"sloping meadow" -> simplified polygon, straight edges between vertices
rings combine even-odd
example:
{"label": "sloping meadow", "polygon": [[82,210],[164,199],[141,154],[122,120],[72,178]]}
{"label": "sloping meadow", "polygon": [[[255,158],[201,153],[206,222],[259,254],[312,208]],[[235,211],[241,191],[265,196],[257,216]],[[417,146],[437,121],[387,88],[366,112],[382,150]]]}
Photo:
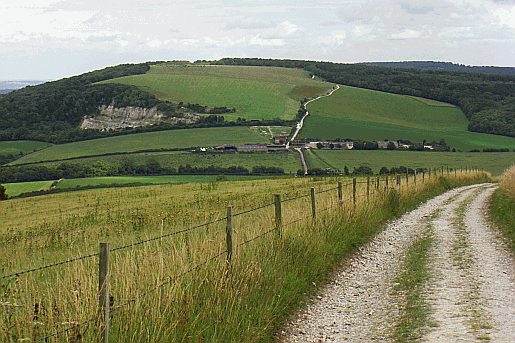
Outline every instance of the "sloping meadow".
{"label": "sloping meadow", "polygon": [[395,178],[357,178],[354,188],[352,179],[306,178],[169,185],[84,191],[0,202],[0,213],[3,219],[0,243],[0,317],[0,340],[8,342],[52,340],[58,342],[93,341],[102,327],[98,314],[98,242],[110,242],[110,336],[112,341],[125,342],[197,341],[210,342],[237,342],[272,341],[286,319],[316,291],[316,285],[324,283],[340,261],[374,236],[385,222],[437,194],[456,186],[487,181],[489,174],[477,172],[421,175],[401,178],[399,188]]}

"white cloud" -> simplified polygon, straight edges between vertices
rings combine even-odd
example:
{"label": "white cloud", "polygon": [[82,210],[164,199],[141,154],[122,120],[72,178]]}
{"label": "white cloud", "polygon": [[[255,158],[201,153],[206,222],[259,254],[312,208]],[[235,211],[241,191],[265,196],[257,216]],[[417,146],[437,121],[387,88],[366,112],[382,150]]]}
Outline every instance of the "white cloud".
{"label": "white cloud", "polygon": [[395,34],[391,34],[390,37],[392,39],[406,39],[419,38],[421,34],[421,32],[419,31],[415,31],[408,29],[407,29],[402,32]]}
{"label": "white cloud", "polygon": [[[428,59],[435,58],[467,64],[513,65],[515,60],[515,1],[469,0],[332,0],[317,3],[311,0],[243,2],[236,0],[193,1],[179,0],[111,0],[107,2],[98,0],[62,0],[20,0],[8,5],[0,5],[0,75],[5,78],[12,74],[12,78],[24,77],[13,73],[54,73],[55,77],[64,76],[59,68],[78,74],[86,68],[100,68],[118,63],[165,59],[211,59],[228,56],[241,56],[279,58],[292,58],[349,62],[378,59],[389,60]],[[39,61],[46,59],[56,64],[56,71],[38,66]],[[42,74],[34,78],[51,78],[49,74]]]}
{"label": "white cloud", "polygon": [[275,39],[270,39],[262,38],[258,35],[251,38],[250,39],[249,44],[253,45],[268,46],[280,46],[284,45],[284,41],[282,39],[278,39],[274,38]]}

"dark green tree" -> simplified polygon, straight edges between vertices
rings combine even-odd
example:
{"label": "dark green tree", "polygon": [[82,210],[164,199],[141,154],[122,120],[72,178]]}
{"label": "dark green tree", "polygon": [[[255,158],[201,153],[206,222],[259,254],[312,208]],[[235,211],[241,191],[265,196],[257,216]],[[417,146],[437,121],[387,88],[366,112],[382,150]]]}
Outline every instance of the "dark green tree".
{"label": "dark green tree", "polygon": [[5,200],[9,199],[8,198],[7,194],[5,192],[6,190],[4,186],[0,184],[0,201]]}

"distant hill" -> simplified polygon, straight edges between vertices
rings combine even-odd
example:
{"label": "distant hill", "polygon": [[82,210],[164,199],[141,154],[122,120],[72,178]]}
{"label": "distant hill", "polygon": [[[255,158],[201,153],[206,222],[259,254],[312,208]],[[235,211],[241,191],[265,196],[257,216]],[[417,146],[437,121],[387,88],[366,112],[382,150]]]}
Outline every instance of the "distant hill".
{"label": "distant hill", "polygon": [[0,80],[0,93],[6,93],[2,90],[6,90],[10,91],[22,88],[27,86],[31,86],[36,85],[47,82],[48,81],[36,80]]}
{"label": "distant hill", "polygon": [[367,62],[359,63],[371,66],[375,66],[397,68],[406,68],[426,70],[451,71],[477,73],[493,74],[510,75],[515,75],[515,68],[513,67],[480,66],[470,66],[461,64],[457,64],[449,62],[421,61],[405,61],[403,62]]}

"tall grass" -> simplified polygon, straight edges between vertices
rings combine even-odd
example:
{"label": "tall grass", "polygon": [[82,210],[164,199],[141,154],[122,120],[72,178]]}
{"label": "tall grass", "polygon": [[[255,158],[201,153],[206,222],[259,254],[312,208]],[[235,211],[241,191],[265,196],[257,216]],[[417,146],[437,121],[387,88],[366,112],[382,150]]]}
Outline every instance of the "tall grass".
{"label": "tall grass", "polygon": [[[281,239],[274,232],[274,207],[269,206],[234,218],[236,248],[230,268],[225,260],[225,221],[221,221],[180,234],[111,252],[112,319],[110,334],[112,341],[127,342],[197,341],[202,342],[271,342],[287,317],[306,301],[317,285],[324,283],[340,261],[373,237],[386,221],[416,206],[422,201],[455,186],[486,181],[489,175],[483,173],[459,173],[418,180],[416,187],[412,178],[407,186],[404,179],[399,191],[391,180],[389,190],[382,181],[378,190],[372,182],[368,201],[366,179],[359,180],[356,205],[351,201],[352,191],[349,186],[344,188],[344,203],[339,203],[335,189],[337,178],[317,179],[264,180],[229,183],[139,187],[135,189],[97,190],[2,202],[0,209],[9,226],[2,234],[0,249],[1,275],[97,251],[99,241],[109,241],[114,248],[133,242],[170,233],[224,217],[227,205],[232,204],[238,213],[271,203],[274,193],[281,193],[284,200],[308,194],[310,186],[323,193],[316,194],[318,213],[315,219],[311,218],[310,197],[283,202],[283,230]],[[97,331],[94,321],[97,311],[97,257],[0,280],[0,341],[35,340],[60,330],[70,329],[52,339],[56,342],[93,341]]]}
{"label": "tall grass", "polygon": [[505,170],[505,171],[500,178],[500,187],[493,193],[490,206],[490,217],[506,238],[509,246],[512,252],[515,252],[515,171],[515,165]]}

